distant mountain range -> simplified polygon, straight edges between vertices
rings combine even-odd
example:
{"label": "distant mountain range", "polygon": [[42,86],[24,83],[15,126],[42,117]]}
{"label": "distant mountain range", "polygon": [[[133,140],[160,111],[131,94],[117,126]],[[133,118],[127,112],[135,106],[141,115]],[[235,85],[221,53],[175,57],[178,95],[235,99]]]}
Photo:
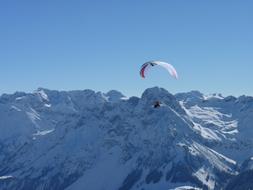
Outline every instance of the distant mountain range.
{"label": "distant mountain range", "polygon": [[[57,91],[40,88],[33,93],[16,92],[10,95],[5,94],[0,97],[0,190],[138,190],[200,189],[221,190],[244,190],[253,189],[253,97],[243,96],[237,98],[232,96],[224,97],[220,94],[204,95],[197,91],[172,95],[164,89],[155,87],[144,91],[141,97],[127,97],[115,90],[105,93],[90,90],[76,91]],[[157,100],[161,103],[160,107],[154,109],[153,105]]]}

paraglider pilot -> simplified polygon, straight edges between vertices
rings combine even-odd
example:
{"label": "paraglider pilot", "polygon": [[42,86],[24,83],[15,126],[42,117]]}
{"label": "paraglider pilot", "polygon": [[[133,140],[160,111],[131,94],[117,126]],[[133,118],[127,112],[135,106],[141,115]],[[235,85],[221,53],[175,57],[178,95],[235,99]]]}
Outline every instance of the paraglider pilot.
{"label": "paraglider pilot", "polygon": [[154,108],[159,108],[160,106],[160,101],[155,101],[154,104]]}

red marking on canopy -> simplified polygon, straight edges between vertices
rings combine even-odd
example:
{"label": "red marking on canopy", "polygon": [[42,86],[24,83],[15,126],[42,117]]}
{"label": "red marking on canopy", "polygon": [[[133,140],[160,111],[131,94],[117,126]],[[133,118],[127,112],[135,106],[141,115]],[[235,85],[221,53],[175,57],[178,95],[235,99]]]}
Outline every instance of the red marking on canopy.
{"label": "red marking on canopy", "polygon": [[141,77],[145,78],[145,77],[144,73],[146,68],[148,65],[145,65],[141,70]]}

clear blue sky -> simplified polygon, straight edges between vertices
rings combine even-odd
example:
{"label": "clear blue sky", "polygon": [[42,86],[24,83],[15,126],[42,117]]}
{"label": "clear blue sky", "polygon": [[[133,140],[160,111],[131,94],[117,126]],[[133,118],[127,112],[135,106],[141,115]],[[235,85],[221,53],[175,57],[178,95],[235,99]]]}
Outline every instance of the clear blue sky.
{"label": "clear blue sky", "polygon": [[[88,88],[105,92],[111,89],[117,89],[128,95],[140,95],[143,90],[149,87],[158,86],[163,87],[173,93],[194,90],[199,90],[205,93],[220,92],[226,95],[232,94],[236,96],[242,94],[253,95],[253,0],[247,0],[99,0],[0,0],[0,93],[11,93],[15,91],[32,91],[40,87],[62,90],[84,89]],[[175,66],[180,76],[180,80],[174,80],[162,69],[153,69],[145,80],[141,79],[139,75],[139,67],[148,60],[161,60],[170,62]]]}

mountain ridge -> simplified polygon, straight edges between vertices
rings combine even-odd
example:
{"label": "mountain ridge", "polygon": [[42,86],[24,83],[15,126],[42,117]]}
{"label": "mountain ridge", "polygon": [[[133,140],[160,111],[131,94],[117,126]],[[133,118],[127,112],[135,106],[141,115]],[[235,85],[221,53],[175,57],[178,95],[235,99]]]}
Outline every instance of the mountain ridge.
{"label": "mountain ridge", "polygon": [[[224,189],[230,182],[234,184],[244,178],[240,168],[244,168],[243,172],[251,171],[252,167],[251,159],[253,155],[252,123],[253,113],[253,97],[241,96],[237,98],[232,96],[224,97],[220,93],[207,96],[197,91],[186,93],[171,94],[163,88],[153,87],[144,91],[141,97],[127,97],[115,90],[104,93],[91,90],[65,91],[57,91],[40,88],[32,93],[19,92],[9,95],[4,94],[0,98],[0,150],[3,154],[0,158],[0,189],[80,189],[85,188],[93,190],[106,189],[170,189],[190,186],[203,189]],[[162,107],[154,108],[152,104],[159,99]],[[98,176],[105,180],[97,180]]]}

